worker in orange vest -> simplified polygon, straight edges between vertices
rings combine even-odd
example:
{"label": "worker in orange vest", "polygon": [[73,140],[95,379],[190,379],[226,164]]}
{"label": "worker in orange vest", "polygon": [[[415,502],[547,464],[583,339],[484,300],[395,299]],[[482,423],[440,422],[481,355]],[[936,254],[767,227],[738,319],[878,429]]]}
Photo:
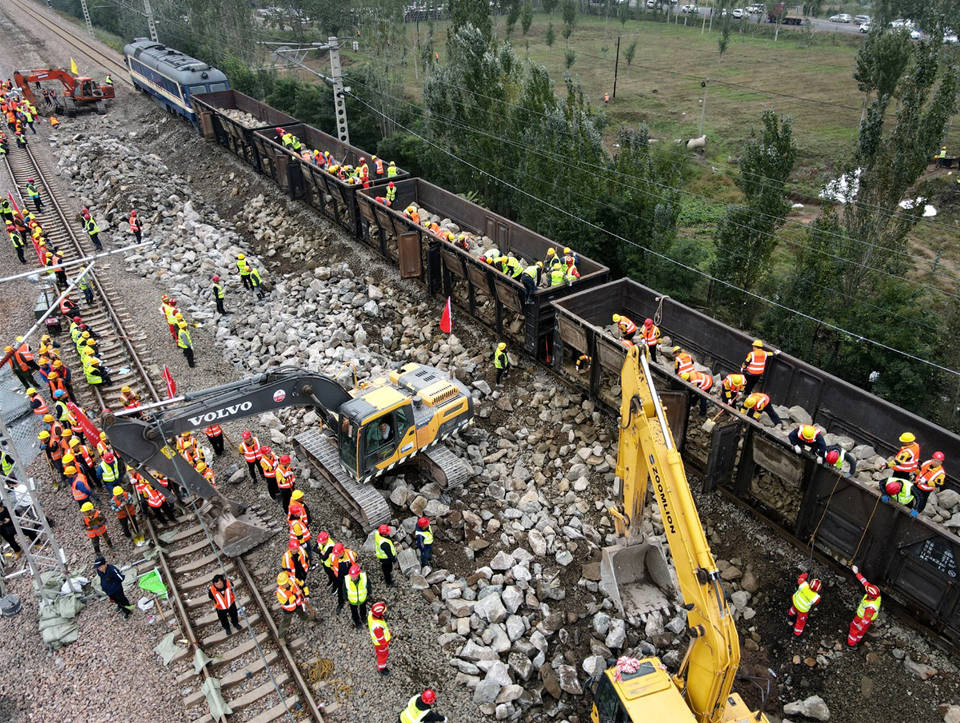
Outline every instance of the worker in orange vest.
{"label": "worker in orange vest", "polygon": [[252,481],[255,485],[258,481],[258,470],[260,478],[264,475],[261,470],[260,472],[258,463],[261,457],[262,453],[260,444],[257,438],[253,436],[249,430],[242,431],[242,441],[239,446],[239,450],[247,464]]}
{"label": "worker in orange vest", "polygon": [[230,623],[236,630],[240,629],[237,606],[231,583],[224,575],[218,574],[213,577],[211,585],[208,590],[208,596],[213,602],[217,616],[227,636],[232,634]]}
{"label": "worker in orange vest", "polygon": [[818,463],[823,463],[827,450],[823,432],[816,425],[800,424],[788,436],[788,440],[797,454],[801,454],[804,449],[812,450],[816,455]]}
{"label": "worker in orange vest", "polygon": [[[704,392],[708,392],[713,386],[713,378],[710,374],[694,371],[692,372],[684,372],[680,374],[681,379],[690,383],[697,387]],[[699,398],[699,408],[701,416],[707,413],[707,395],[697,395]],[[696,398],[691,398],[691,406],[697,401]]]}
{"label": "worker in orange vest", "polygon": [[272,499],[277,500],[279,495],[277,483],[277,470],[278,462],[276,457],[273,453],[272,448],[268,446],[264,446],[260,448],[260,457],[259,464],[264,478],[267,484],[268,493]]}
{"label": "worker in orange vest", "polygon": [[913,433],[904,431],[899,438],[901,446],[896,455],[888,461],[888,466],[894,471],[892,476],[902,479],[911,479],[918,469],[920,461],[920,448]]}
{"label": "worker in orange vest", "polygon": [[204,428],[204,433],[212,447],[216,456],[221,456],[224,452],[224,438],[222,428],[218,425],[210,425]]}
{"label": "worker in orange vest", "polygon": [[308,620],[317,621],[316,614],[311,610],[309,614],[306,609],[308,604],[302,591],[295,581],[291,578],[287,572],[280,572],[277,577],[277,583],[276,596],[283,612],[282,618],[279,627],[279,638],[284,641],[294,613]]}
{"label": "worker in orange vest", "polygon": [[675,346],[672,350],[674,357],[674,362],[675,374],[680,375],[683,373],[691,373],[695,370],[693,358],[690,354],[682,350],[680,346]]}
{"label": "worker in orange vest", "polygon": [[943,452],[935,451],[931,459],[923,463],[915,477],[917,502],[916,507],[918,514],[923,511],[930,494],[945,483],[945,472],[943,466],[945,456]]}
{"label": "worker in orange vest", "polygon": [[746,380],[744,374],[728,374],[723,380],[722,384],[724,401],[731,406],[738,400],[745,389]]}
{"label": "worker in orange vest", "polygon": [[632,343],[633,338],[637,331],[637,326],[632,320],[625,316],[618,314],[612,314],[612,320],[617,326],[622,340],[631,341]]}
{"label": "worker in orange vest", "polygon": [[291,497],[296,480],[296,476],[291,466],[291,457],[285,453],[279,457],[275,472],[276,486],[277,484],[280,505],[283,510],[289,512]]}
{"label": "worker in orange vest", "polygon": [[113,547],[111,540],[107,532],[105,523],[99,511],[92,502],[88,501],[81,505],[82,519],[86,533],[91,542],[97,556],[102,555],[100,544],[100,538],[102,537],[109,547]]}
{"label": "worker in orange vest", "polygon": [[642,336],[650,355],[651,360],[656,362],[657,358],[657,347],[660,341],[661,336],[661,332],[658,326],[656,326],[651,318],[644,319],[642,330]]}
{"label": "worker in orange vest", "polygon": [[22,337],[17,337],[17,341],[20,342],[16,349],[12,346],[8,345],[4,347],[5,358],[9,361],[10,367],[14,374],[23,385],[25,389],[34,388],[38,385],[32,375],[33,371],[39,371],[39,367],[35,360],[33,354],[26,343],[22,341]]}
{"label": "worker in orange vest", "polygon": [[745,394],[749,395],[752,391],[754,386],[761,380],[765,372],[766,365],[768,360],[771,355],[779,355],[779,351],[768,353],[764,348],[763,342],[756,338],[752,343],[752,349],[748,354],[744,362],[741,366],[741,372],[745,375],[746,379]]}
{"label": "worker in orange vest", "polygon": [[331,568],[337,580],[336,591],[338,598],[338,603],[337,612],[341,610],[345,602],[346,592],[345,581],[350,569],[356,564],[357,560],[356,553],[351,549],[346,547],[341,543],[336,543],[333,548],[331,555],[329,559]]}

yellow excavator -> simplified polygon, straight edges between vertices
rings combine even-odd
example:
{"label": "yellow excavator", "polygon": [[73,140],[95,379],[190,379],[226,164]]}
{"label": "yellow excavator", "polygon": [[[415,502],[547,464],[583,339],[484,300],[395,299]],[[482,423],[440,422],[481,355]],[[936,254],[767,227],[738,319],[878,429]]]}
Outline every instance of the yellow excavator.
{"label": "yellow excavator", "polygon": [[[618,660],[618,665],[601,672],[592,683],[593,696],[592,723],[767,723],[764,713],[752,711],[732,689],[740,661],[739,638],[721,586],[720,575],[706,539],[678,451],[650,372],[647,357],[638,345],[628,350],[621,374],[622,389],[617,474],[623,484],[623,509],[612,509],[618,533],[626,543],[604,551],[602,570],[606,584],[633,590],[625,596],[627,609],[642,609],[671,586],[671,577],[661,549],[640,535],[648,482],[652,486],[673,560],[676,582],[686,614],[690,644],[676,674],[670,675],[659,657]],[[639,592],[645,586],[655,591]]]}

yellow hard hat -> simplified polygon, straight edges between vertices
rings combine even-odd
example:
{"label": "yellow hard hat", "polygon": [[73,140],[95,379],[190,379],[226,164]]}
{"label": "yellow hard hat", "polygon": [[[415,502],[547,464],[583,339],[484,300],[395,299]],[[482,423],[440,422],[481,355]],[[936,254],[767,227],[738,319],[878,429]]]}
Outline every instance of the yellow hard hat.
{"label": "yellow hard hat", "polygon": [[182,321],[178,323],[178,327],[182,329],[187,327],[187,323],[184,321]]}
{"label": "yellow hard hat", "polygon": [[69,442],[69,446],[73,447],[77,446],[81,443],[80,442],[79,438],[73,437],[71,437]]}
{"label": "yellow hard hat", "polygon": [[237,256],[238,261],[239,260],[243,260],[245,259],[245,255],[241,253]]}
{"label": "yellow hard hat", "polygon": [[85,343],[88,347],[92,347],[93,346],[97,343],[95,339],[91,338],[90,338],[85,341]]}
{"label": "yellow hard hat", "polygon": [[682,348],[679,346],[675,346],[671,349],[672,353],[677,354],[681,352]]}
{"label": "yellow hard hat", "polygon": [[66,452],[63,456],[62,461],[64,465],[71,463],[75,460],[75,455],[70,452]]}
{"label": "yellow hard hat", "polygon": [[63,430],[62,435],[64,438],[68,438],[72,436],[73,432],[71,428],[67,428]]}
{"label": "yellow hard hat", "polygon": [[547,254],[548,256],[552,256],[556,254],[556,253],[555,249],[551,247],[551,248],[548,249]]}
{"label": "yellow hard hat", "polygon": [[757,398],[752,394],[746,398],[743,403],[744,408],[752,409],[756,406]]}
{"label": "yellow hard hat", "polygon": [[761,348],[763,347],[763,343],[760,339],[755,339],[752,343],[753,348],[754,347]]}
{"label": "yellow hard hat", "polygon": [[563,252],[565,254],[569,254],[571,253],[571,249],[568,247],[564,247]]}
{"label": "yellow hard hat", "polygon": [[87,512],[93,509],[94,507],[93,503],[88,501],[81,505],[81,511],[86,512]]}
{"label": "yellow hard hat", "polygon": [[199,461],[196,466],[196,470],[199,472],[203,472],[207,467],[206,463],[202,461]]}
{"label": "yellow hard hat", "polygon": [[85,347],[83,352],[84,356],[88,356],[92,357],[93,356],[95,352],[93,348],[89,346]]}
{"label": "yellow hard hat", "polygon": [[502,351],[506,349],[506,344],[502,342],[500,342],[497,347],[498,350]]}
{"label": "yellow hard hat", "polygon": [[900,435],[899,439],[900,443],[909,444],[914,442],[916,438],[914,434],[910,432],[905,432]]}
{"label": "yellow hard hat", "polygon": [[280,572],[277,577],[277,583],[282,585],[286,584],[289,580],[289,576],[287,572]]}
{"label": "yellow hard hat", "polygon": [[67,475],[73,475],[77,473],[77,469],[73,466],[71,465],[64,468],[64,474]]}
{"label": "yellow hard hat", "polygon": [[39,433],[38,436],[39,439],[46,439],[50,437],[50,435],[48,431],[44,430]]}
{"label": "yellow hard hat", "polygon": [[90,337],[90,332],[88,331],[84,331],[81,333],[81,337],[85,339],[91,338]]}
{"label": "yellow hard hat", "polygon": [[30,396],[36,394],[37,392],[36,388],[31,387],[26,390],[26,395]]}
{"label": "yellow hard hat", "polygon": [[688,372],[681,372],[680,377],[685,381],[689,381],[690,377],[690,373]]}
{"label": "yellow hard hat", "polygon": [[4,352],[7,353],[9,353],[13,351],[13,347],[9,345],[6,345],[4,348]]}
{"label": "yellow hard hat", "polygon": [[121,388],[121,392],[124,393],[129,393],[131,392],[131,388],[128,386],[122,386]]}
{"label": "yellow hard hat", "polygon": [[615,324],[621,320],[621,316],[618,314],[613,314],[612,316],[612,320]]}
{"label": "yellow hard hat", "polygon": [[293,491],[291,495],[291,499],[301,499],[304,495],[304,493],[300,490],[298,489]]}
{"label": "yellow hard hat", "polygon": [[113,495],[117,496],[122,495],[124,491],[122,487],[118,485],[113,488],[112,493]]}
{"label": "yellow hard hat", "polygon": [[52,423],[56,420],[54,418],[51,414],[47,414],[43,416],[43,421],[46,423]]}

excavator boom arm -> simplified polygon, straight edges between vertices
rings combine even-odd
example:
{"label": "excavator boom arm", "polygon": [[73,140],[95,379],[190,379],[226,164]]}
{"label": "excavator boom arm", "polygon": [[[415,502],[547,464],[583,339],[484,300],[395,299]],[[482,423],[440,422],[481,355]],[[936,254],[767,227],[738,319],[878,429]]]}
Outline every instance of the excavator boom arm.
{"label": "excavator boom arm", "polygon": [[628,350],[621,374],[622,396],[617,473],[624,482],[624,505],[627,510],[634,509],[649,480],[659,508],[684,603],[688,608],[688,626],[692,641],[685,668],[678,673],[678,682],[694,715],[703,723],[721,721],[739,664],[740,654],[737,632],[720,584],[719,574],[698,515],[680,455],[675,444],[645,358],[638,345]]}
{"label": "excavator boom arm", "polygon": [[118,414],[106,413],[103,420],[104,428],[113,447],[136,467],[154,469],[178,482],[182,481],[190,492],[206,500],[219,498],[236,511],[236,504],[223,499],[218,491],[199,475],[188,462],[166,443],[168,439],[197,428],[272,411],[291,406],[307,406],[316,408],[326,420],[336,418],[338,408],[351,397],[336,380],[304,370],[283,368],[268,372],[255,378],[232,383],[186,395],[182,399],[186,404],[171,408],[164,406],[162,410],[144,419],[138,413],[148,413],[159,405],[147,406]]}

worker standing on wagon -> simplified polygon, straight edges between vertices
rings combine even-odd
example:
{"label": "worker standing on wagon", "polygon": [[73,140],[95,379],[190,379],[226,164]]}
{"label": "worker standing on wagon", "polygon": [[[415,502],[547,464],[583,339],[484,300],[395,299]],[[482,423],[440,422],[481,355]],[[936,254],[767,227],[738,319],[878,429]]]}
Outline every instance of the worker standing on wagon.
{"label": "worker standing on wagon", "polygon": [[618,314],[612,314],[612,320],[617,326],[622,340],[632,342],[633,338],[637,331],[637,326],[632,320],[625,316]]}
{"label": "worker standing on wagon", "polygon": [[29,199],[34,203],[36,212],[41,214],[43,210],[43,206],[39,191],[33,178],[29,178],[27,182],[26,189]]}
{"label": "worker standing on wagon", "polygon": [[915,477],[917,503],[916,508],[919,513],[923,511],[930,493],[936,490],[945,483],[945,472],[943,466],[945,455],[940,450],[933,453],[931,459],[923,463]]}
{"label": "worker standing on wagon", "polygon": [[770,355],[779,355],[779,351],[768,353],[764,348],[763,342],[756,338],[752,343],[752,349],[748,354],[744,362],[741,366],[741,371],[746,377],[745,393],[748,395],[752,392],[753,388],[762,378],[765,372],[765,367]]}
{"label": "worker standing on wagon", "polygon": [[782,420],[774,409],[769,396],[763,393],[755,392],[749,395],[743,400],[740,413],[746,415],[752,414],[755,420],[759,420],[762,413],[766,413],[775,426],[781,426]]}
{"label": "worker standing on wagon", "polygon": [[903,432],[899,438],[901,446],[896,455],[888,461],[888,465],[893,471],[893,477],[900,479],[911,479],[918,469],[920,461],[920,448],[913,432]]}
{"label": "worker standing on wagon", "polygon": [[881,596],[879,588],[869,582],[859,571],[856,565],[852,569],[858,580],[863,586],[865,591],[849,629],[847,643],[851,647],[855,647],[860,643],[870,626],[878,616],[881,605]]}
{"label": "worker standing on wagon", "polygon": [[525,290],[524,303],[529,303],[533,298],[540,283],[543,270],[543,262],[539,261],[524,268],[520,276],[520,280]]}
{"label": "worker standing on wagon", "polygon": [[811,424],[800,424],[788,434],[788,439],[794,450],[797,454],[801,454],[804,449],[806,449],[814,452],[817,458],[818,463],[822,463],[827,452],[827,448],[822,430]]}
{"label": "worker standing on wagon", "polygon": [[224,308],[224,303],[225,291],[219,275],[214,275],[212,278],[212,294],[215,301],[217,311],[222,315],[228,314],[227,313]]}
{"label": "worker standing on wagon", "polygon": [[723,397],[726,403],[732,406],[740,397],[743,393],[745,388],[746,380],[744,374],[729,374],[723,379],[722,386]]}
{"label": "worker standing on wagon", "polygon": [[[704,392],[709,392],[713,385],[713,378],[710,374],[695,371],[688,373],[686,372],[679,374],[682,379],[692,384]],[[707,395],[697,395],[699,398],[699,408],[701,416],[707,413]],[[691,406],[698,400],[691,398]]]}
{"label": "worker standing on wagon", "polygon": [[644,342],[650,354],[651,361],[656,362],[657,358],[657,349],[661,336],[661,331],[651,318],[646,318],[642,328],[642,334]]}

